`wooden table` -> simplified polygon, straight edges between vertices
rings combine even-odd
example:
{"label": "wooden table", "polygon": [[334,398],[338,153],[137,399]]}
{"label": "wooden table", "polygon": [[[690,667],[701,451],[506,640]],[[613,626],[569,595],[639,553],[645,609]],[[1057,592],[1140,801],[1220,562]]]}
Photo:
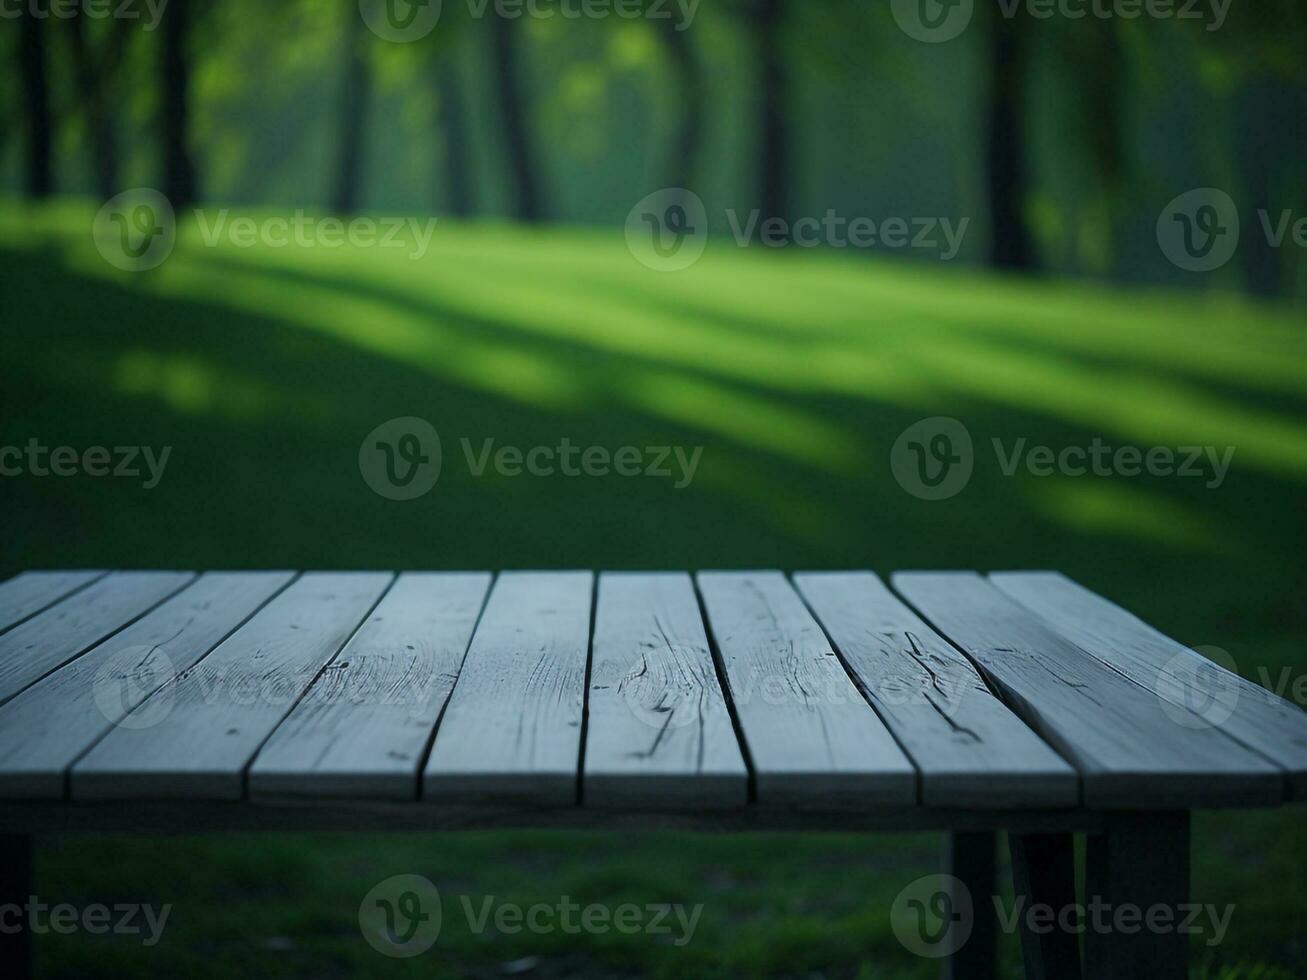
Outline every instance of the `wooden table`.
{"label": "wooden table", "polygon": [[[785,574],[769,572],[633,573],[546,572],[458,573],[28,572],[0,585],[0,834],[5,835],[0,905],[31,895],[31,835],[79,832],[531,827],[949,831],[952,874],[976,901],[970,939],[945,960],[951,976],[992,977],[996,925],[991,914],[997,830],[1008,831],[1017,894],[1057,909],[1075,901],[1073,834],[1088,833],[1087,893],[1114,905],[1178,905],[1188,898],[1189,812],[1199,808],[1273,806],[1307,798],[1307,713],[1199,657],[1120,608],[1056,573],[897,573],[890,588],[869,572]],[[1083,970],[1090,978],[1186,978],[1184,934],[1086,933]],[[1028,976],[1066,978],[1082,975],[1078,936],[1022,929]],[[31,955],[27,933],[0,936],[8,962]]]}

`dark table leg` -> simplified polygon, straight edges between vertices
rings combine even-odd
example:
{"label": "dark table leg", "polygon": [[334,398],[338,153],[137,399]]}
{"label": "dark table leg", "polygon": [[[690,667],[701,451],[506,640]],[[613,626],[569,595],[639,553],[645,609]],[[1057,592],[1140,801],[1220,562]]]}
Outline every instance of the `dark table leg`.
{"label": "dark table leg", "polygon": [[1028,980],[1078,980],[1082,976],[1078,934],[1063,927],[1065,910],[1073,909],[1076,903],[1074,834],[1046,834],[1010,835],[1010,844],[1015,904]]}
{"label": "dark table leg", "polygon": [[[997,835],[991,832],[958,832],[949,835],[947,841],[948,872],[959,881],[969,894],[973,917],[971,933],[965,945],[942,963],[942,980],[993,980],[995,975],[997,928],[993,897],[996,893],[996,863]],[[952,907],[961,907],[956,897]]]}
{"label": "dark table leg", "polygon": [[18,980],[25,980],[33,975],[33,956],[32,935],[26,920],[26,908],[34,887],[32,838],[28,835],[7,835],[0,835],[0,962],[5,964],[5,976]]}
{"label": "dark table leg", "polygon": [[[1086,933],[1086,965],[1093,980],[1122,980],[1139,977],[1149,980],[1185,980],[1188,976],[1188,935],[1180,929],[1185,920],[1189,891],[1189,861],[1190,839],[1189,814],[1184,812],[1108,814],[1103,834],[1089,837],[1087,853],[1086,903],[1090,910],[1090,923]],[[1095,902],[1101,908],[1095,923]]]}

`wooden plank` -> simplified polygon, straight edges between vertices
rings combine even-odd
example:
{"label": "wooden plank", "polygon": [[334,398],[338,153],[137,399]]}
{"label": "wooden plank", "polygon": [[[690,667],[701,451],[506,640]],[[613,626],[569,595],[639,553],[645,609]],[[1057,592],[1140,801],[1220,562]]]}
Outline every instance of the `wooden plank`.
{"label": "wooden plank", "polygon": [[393,578],[389,573],[304,573],[205,659],[156,695],[173,699],[168,714],[147,727],[133,727],[133,716],[153,711],[149,698],[71,768],[70,785],[72,799],[168,798],[239,799],[243,794],[245,768],[260,746],[367,615]]}
{"label": "wooden plank", "polygon": [[453,688],[491,582],[490,573],[406,573],[402,574],[356,635],[273,734],[250,768],[249,786],[251,797],[417,799],[419,775],[436,722]]}
{"label": "wooden plank", "polygon": [[0,705],[47,674],[72,660],[97,643],[143,614],[159,602],[183,587],[195,577],[191,572],[114,572],[0,636]]}
{"label": "wooden plank", "polygon": [[1057,572],[992,573],[994,584],[1092,656],[1179,707],[1188,709],[1193,701],[1201,705],[1199,715],[1204,725],[1214,726],[1284,769],[1292,800],[1307,800],[1307,712],[1161,633],[1127,611]]}
{"label": "wooden plank", "polygon": [[[31,687],[0,708],[0,799],[62,798],[68,766],[154,692],[191,667],[248,618],[293,576],[288,572],[255,572],[247,573],[208,573],[125,629]],[[151,712],[135,718],[134,724],[147,724],[153,714],[166,709],[168,697],[153,702]]]}
{"label": "wooden plank", "polygon": [[877,577],[867,572],[796,574],[794,583],[826,630],[853,677],[920,772],[922,801],[926,806],[991,807],[999,808],[1075,806],[1080,795],[1078,774],[1018,718],[990,691],[973,665],[894,596]]}
{"label": "wooden plank", "polygon": [[583,701],[594,575],[588,572],[507,572],[500,575],[494,587],[438,729],[424,776],[424,798],[435,803],[478,803],[502,801],[560,806],[576,803]]}
{"label": "wooden plank", "polygon": [[1214,729],[1186,730],[1168,719],[1157,696],[1099,663],[980,576],[971,572],[951,573],[898,573],[892,578],[895,589],[976,662],[1017,713],[1082,772],[1085,805],[1094,808],[1164,809],[1276,804],[1285,797],[1280,770]]}
{"label": "wooden plank", "polygon": [[104,571],[28,571],[20,574],[0,584],[0,633],[33,615],[49,607],[74,592],[104,575]]}
{"label": "wooden plank", "polygon": [[761,805],[796,806],[886,806],[917,802],[917,773],[886,727],[849,678],[822,631],[794,590],[779,572],[704,572],[696,577],[755,778],[757,799]]}
{"label": "wooden plank", "polygon": [[714,808],[746,805],[748,796],[748,774],[715,669],[691,579],[687,573],[605,573],[599,582],[588,697],[588,720],[583,770],[584,798],[586,805],[647,807],[653,809]]}

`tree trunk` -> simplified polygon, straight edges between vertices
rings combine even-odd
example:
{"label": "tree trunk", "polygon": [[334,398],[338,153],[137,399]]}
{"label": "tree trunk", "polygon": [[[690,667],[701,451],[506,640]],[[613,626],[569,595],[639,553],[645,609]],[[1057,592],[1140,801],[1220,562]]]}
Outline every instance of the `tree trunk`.
{"label": "tree trunk", "polygon": [[703,135],[704,120],[702,108],[704,97],[704,80],[702,68],[694,50],[689,30],[677,30],[675,20],[657,21],[669,56],[675,81],[674,88],[680,113],[675,134],[671,142],[670,159],[665,163],[666,186],[691,189],[699,171],[699,157]]}
{"label": "tree trunk", "polygon": [[473,215],[472,177],[468,158],[470,139],[467,127],[458,59],[455,51],[446,48],[438,57],[436,73],[440,94],[440,135],[443,158],[444,191],[442,197],[444,209],[452,216],[463,218]]}
{"label": "tree trunk", "polygon": [[112,21],[110,27],[114,33],[103,61],[97,61],[86,34],[85,18],[79,8],[70,20],[70,27],[74,66],[90,145],[92,164],[97,194],[106,201],[118,192],[118,156],[107,88],[109,75],[116,64],[124,35],[123,26],[127,21]]}
{"label": "tree trunk", "polygon": [[[756,0],[750,12],[759,62],[759,94],[757,128],[759,229],[771,218],[789,219],[790,169],[788,119],[787,111],[788,83],[784,61],[782,24],[785,0]],[[779,236],[769,235],[775,241]]]}
{"label": "tree trunk", "polygon": [[1284,135],[1297,133],[1298,124],[1291,98],[1282,85],[1262,76],[1250,81],[1240,94],[1236,119],[1237,173],[1239,177],[1242,214],[1238,255],[1245,287],[1253,295],[1272,298],[1287,290],[1282,251],[1274,247],[1262,223],[1268,219],[1273,229],[1280,222],[1280,206],[1289,202],[1282,201],[1275,185],[1276,167],[1282,161],[1298,158],[1292,134],[1287,142]]}
{"label": "tree trunk", "polygon": [[354,213],[359,205],[365,134],[372,82],[367,46],[368,34],[362,19],[351,9],[346,17],[343,42],[343,62],[345,66],[340,96],[336,180],[332,201],[336,213],[346,215]]}
{"label": "tree trunk", "polygon": [[491,16],[490,29],[494,78],[503,126],[505,147],[512,185],[510,189],[512,214],[521,221],[538,221],[542,216],[537,180],[539,170],[535,159],[522,103],[518,60],[514,48],[514,34],[516,21],[502,16]]}
{"label": "tree trunk", "polygon": [[1028,188],[1023,84],[1027,66],[1027,31],[1021,15],[1009,19],[995,10],[991,17],[990,57],[991,79],[987,124],[988,191],[991,225],[990,260],[998,268],[1029,270],[1033,264],[1033,250],[1025,220],[1024,211]]}
{"label": "tree trunk", "polygon": [[190,70],[186,51],[192,0],[169,0],[161,15],[162,26],[161,75],[163,86],[161,105],[162,110],[161,127],[162,136],[164,192],[175,209],[194,204],[198,198],[196,173],[187,143],[189,134],[189,92]]}
{"label": "tree trunk", "polygon": [[24,187],[28,196],[34,198],[47,197],[53,190],[52,157],[52,125],[47,77],[47,37],[46,20],[36,17],[25,5],[21,25],[21,67],[23,90],[23,101],[26,107],[26,151],[24,177]]}

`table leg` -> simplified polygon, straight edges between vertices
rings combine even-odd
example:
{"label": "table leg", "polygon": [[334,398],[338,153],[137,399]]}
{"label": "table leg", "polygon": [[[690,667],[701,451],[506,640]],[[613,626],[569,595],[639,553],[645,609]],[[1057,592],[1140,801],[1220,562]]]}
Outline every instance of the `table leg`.
{"label": "table leg", "polygon": [[[1086,903],[1090,910],[1090,925],[1086,933],[1086,965],[1093,980],[1123,980],[1142,976],[1152,980],[1185,980],[1188,976],[1188,936],[1179,929],[1185,918],[1183,906],[1189,899],[1190,814],[1183,812],[1119,813],[1107,815],[1103,833],[1088,838]],[[1092,918],[1095,903],[1103,910],[1098,917],[1105,920],[1097,929]]]}
{"label": "table leg", "polygon": [[1015,911],[1018,917],[1027,980],[1078,980],[1082,976],[1078,935],[1060,925],[1065,910],[1073,909],[1076,903],[1074,834],[1057,834],[1009,835],[1014,891]]}
{"label": "table leg", "polygon": [[[965,945],[942,963],[942,980],[994,980],[996,960],[997,926],[993,897],[996,893],[996,865],[997,835],[991,832],[957,832],[947,837],[946,852],[949,874],[960,882],[969,894],[973,915],[972,931]],[[959,902],[955,899],[953,905],[959,908]]]}
{"label": "table leg", "polygon": [[26,918],[27,905],[34,888],[32,839],[30,835],[6,835],[0,835],[0,962],[5,963],[5,977],[20,980],[33,976],[33,953],[32,936]]}

